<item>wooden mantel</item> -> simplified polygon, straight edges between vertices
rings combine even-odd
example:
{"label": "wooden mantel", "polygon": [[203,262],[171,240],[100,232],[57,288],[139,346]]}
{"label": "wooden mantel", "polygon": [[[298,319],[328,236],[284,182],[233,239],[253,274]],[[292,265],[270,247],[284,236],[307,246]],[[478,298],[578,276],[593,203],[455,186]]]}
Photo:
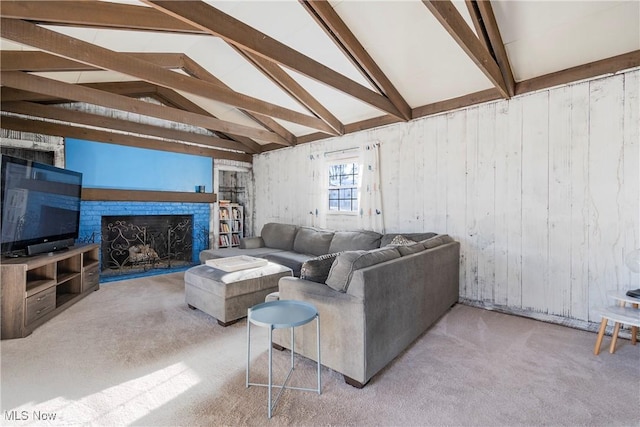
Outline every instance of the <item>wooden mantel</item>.
{"label": "wooden mantel", "polygon": [[90,188],[83,188],[81,197],[83,201],[133,201],[156,202],[176,202],[199,203],[213,203],[217,201],[217,195],[213,193],[182,192],[164,191],[132,190],[112,189]]}

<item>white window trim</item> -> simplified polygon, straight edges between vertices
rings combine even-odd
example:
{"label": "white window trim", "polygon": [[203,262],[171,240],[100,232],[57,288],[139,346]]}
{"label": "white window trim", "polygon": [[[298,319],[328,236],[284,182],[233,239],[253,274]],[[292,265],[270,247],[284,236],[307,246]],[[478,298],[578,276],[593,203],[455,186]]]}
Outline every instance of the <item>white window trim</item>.
{"label": "white window trim", "polygon": [[[362,179],[361,171],[362,167],[362,163],[359,156],[340,156],[340,158],[333,159],[325,163],[325,167],[326,185],[324,191],[324,199],[327,214],[333,216],[355,216],[359,215],[360,207],[360,195]],[[353,163],[358,164],[359,169],[358,176],[358,181],[355,187],[358,194],[357,199],[357,211],[349,211],[333,210],[329,208],[329,191],[331,188],[329,184],[328,171],[331,166],[336,165],[348,164],[349,163]]]}

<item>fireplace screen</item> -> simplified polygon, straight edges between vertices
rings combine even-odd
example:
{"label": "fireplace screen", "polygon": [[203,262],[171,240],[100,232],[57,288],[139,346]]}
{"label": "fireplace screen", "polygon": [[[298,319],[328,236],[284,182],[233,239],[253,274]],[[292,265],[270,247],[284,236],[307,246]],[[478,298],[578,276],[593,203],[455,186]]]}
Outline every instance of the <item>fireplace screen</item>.
{"label": "fireplace screen", "polygon": [[135,215],[133,216],[103,216],[101,225],[102,243],[102,275],[115,275],[141,273],[153,269],[166,269],[192,265],[193,233],[193,222],[192,215]]}

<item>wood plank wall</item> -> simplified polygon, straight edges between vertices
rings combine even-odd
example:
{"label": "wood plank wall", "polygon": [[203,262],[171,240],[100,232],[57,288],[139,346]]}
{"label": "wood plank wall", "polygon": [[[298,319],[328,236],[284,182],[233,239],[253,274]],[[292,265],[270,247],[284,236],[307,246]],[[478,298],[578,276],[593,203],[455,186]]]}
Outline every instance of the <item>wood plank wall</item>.
{"label": "wood plank wall", "polygon": [[594,308],[608,303],[606,291],[640,287],[640,278],[623,264],[624,255],[640,245],[640,69],[624,73],[498,101],[414,121],[258,155],[254,157],[256,235],[265,222],[275,221],[340,229],[358,228],[356,217],[315,215],[321,199],[321,177],[325,169],[324,153],[378,141],[381,145],[382,190],[386,232],[435,231],[449,234],[462,243],[460,299],[491,306],[588,322],[600,321]]}

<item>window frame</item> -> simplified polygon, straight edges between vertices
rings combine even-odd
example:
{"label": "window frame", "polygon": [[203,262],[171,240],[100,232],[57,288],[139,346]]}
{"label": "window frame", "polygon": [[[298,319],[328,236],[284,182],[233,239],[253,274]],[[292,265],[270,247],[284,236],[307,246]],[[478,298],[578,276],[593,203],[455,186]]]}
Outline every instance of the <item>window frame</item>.
{"label": "window frame", "polygon": [[[331,215],[358,215],[360,208],[360,192],[362,165],[358,157],[353,157],[349,158],[336,159],[326,163],[327,185],[325,192],[325,196],[327,213]],[[331,168],[339,165],[354,165],[358,168],[356,173],[343,174],[339,174],[338,177],[349,176],[353,176],[353,183],[346,185],[331,185]],[[340,190],[350,189],[352,193],[350,198],[340,199],[331,198],[331,191]],[[355,203],[355,210],[340,210],[340,200],[349,200],[351,203],[351,208]],[[338,200],[338,209],[332,209],[330,205],[331,200]]]}

